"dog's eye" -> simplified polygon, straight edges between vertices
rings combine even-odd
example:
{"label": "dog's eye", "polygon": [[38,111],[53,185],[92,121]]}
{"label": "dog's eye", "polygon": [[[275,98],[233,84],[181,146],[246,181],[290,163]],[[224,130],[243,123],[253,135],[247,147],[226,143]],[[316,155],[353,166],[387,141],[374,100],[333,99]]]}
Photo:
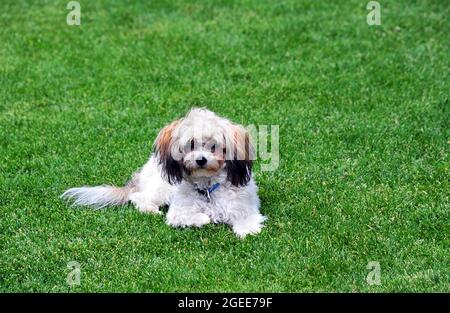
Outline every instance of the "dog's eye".
{"label": "dog's eye", "polygon": [[184,153],[189,153],[193,151],[194,151],[195,146],[195,142],[192,138],[192,140],[188,140],[184,146],[183,151],[184,149]]}
{"label": "dog's eye", "polygon": [[211,147],[211,152],[214,153],[216,148],[215,144],[214,143]]}

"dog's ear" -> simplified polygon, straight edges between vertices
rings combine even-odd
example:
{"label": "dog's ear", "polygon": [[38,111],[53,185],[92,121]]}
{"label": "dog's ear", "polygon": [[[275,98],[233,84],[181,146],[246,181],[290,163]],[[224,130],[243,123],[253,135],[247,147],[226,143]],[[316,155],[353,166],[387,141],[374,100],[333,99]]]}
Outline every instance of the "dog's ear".
{"label": "dog's ear", "polygon": [[245,186],[250,181],[251,175],[252,161],[248,160],[249,161],[243,160],[225,160],[227,172],[227,180],[231,182],[234,186]]}
{"label": "dog's ear", "polygon": [[179,156],[175,150],[175,140],[173,137],[173,131],[177,128],[181,121],[182,120],[177,120],[164,127],[159,133],[154,143],[153,148],[158,161],[162,166],[163,173],[165,177],[170,184],[179,183],[181,182],[183,175],[183,170],[180,160],[175,156]]}
{"label": "dog's ear", "polygon": [[226,143],[225,160],[227,172],[227,178],[234,186],[245,186],[251,178],[252,167],[255,151],[249,132],[244,127],[237,125],[232,125],[227,127],[227,131],[225,137]]}

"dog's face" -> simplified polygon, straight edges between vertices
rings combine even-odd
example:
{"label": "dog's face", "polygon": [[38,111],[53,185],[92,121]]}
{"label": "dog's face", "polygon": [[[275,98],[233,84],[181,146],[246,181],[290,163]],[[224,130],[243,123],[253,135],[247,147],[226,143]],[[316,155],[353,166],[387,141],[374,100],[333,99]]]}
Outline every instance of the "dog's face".
{"label": "dog's face", "polygon": [[178,183],[185,179],[193,178],[198,179],[206,179],[226,171],[228,180],[235,186],[239,186],[247,184],[251,176],[251,171],[254,149],[247,131],[241,126],[232,123],[228,120],[219,117],[212,112],[204,109],[192,109],[185,118],[175,121],[161,130],[154,144],[155,152],[169,183]]}
{"label": "dog's face", "polygon": [[223,152],[223,143],[218,138],[202,136],[197,137],[194,135],[185,134],[180,138],[180,142],[184,144],[183,150],[182,163],[186,173],[187,173],[192,177],[209,177],[217,175],[218,172],[224,168],[225,156]]}

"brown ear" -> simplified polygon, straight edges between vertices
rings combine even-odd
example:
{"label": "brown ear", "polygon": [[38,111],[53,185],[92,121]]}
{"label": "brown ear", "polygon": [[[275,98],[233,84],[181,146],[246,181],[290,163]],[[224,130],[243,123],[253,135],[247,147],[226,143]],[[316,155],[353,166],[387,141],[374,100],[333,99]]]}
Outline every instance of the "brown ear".
{"label": "brown ear", "polygon": [[177,120],[166,126],[160,131],[154,143],[154,152],[156,156],[158,161],[162,166],[163,173],[170,184],[176,183],[180,183],[182,179],[183,171],[180,161],[175,159],[172,150],[174,143],[173,133],[176,127],[181,123],[181,119]]}
{"label": "brown ear", "polygon": [[231,160],[254,160],[255,150],[252,139],[249,132],[243,126],[231,124],[227,128],[225,133],[226,149],[226,159]]}
{"label": "brown ear", "polygon": [[227,178],[234,186],[245,186],[251,178],[251,173],[255,150],[249,132],[244,127],[237,125],[230,125],[227,130],[226,143],[226,151],[225,160],[227,172]]}

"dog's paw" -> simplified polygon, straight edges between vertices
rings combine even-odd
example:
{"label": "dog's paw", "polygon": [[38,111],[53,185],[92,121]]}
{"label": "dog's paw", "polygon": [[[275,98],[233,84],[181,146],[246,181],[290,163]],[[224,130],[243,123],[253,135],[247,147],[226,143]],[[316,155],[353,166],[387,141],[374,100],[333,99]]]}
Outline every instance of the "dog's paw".
{"label": "dog's paw", "polygon": [[201,227],[211,222],[209,216],[203,213],[195,213],[191,215],[186,215],[184,214],[180,215],[176,215],[168,214],[167,217],[167,224],[174,227],[188,227],[192,226],[197,227]]}
{"label": "dog's paw", "polygon": [[148,201],[146,201],[147,199],[140,193],[135,193],[130,195],[130,200],[135,206],[138,210],[139,212],[144,213],[149,213],[162,214],[162,213],[159,209],[159,207]]}
{"label": "dog's paw", "polygon": [[241,221],[236,222],[232,226],[234,232],[239,238],[243,239],[248,235],[255,235],[261,232],[261,230],[264,226],[263,223],[266,219],[266,217],[261,215],[262,214],[254,214]]}
{"label": "dog's paw", "polygon": [[209,216],[203,213],[196,213],[198,214],[194,214],[191,223],[192,221],[192,226],[200,227],[207,224],[211,222]]}

